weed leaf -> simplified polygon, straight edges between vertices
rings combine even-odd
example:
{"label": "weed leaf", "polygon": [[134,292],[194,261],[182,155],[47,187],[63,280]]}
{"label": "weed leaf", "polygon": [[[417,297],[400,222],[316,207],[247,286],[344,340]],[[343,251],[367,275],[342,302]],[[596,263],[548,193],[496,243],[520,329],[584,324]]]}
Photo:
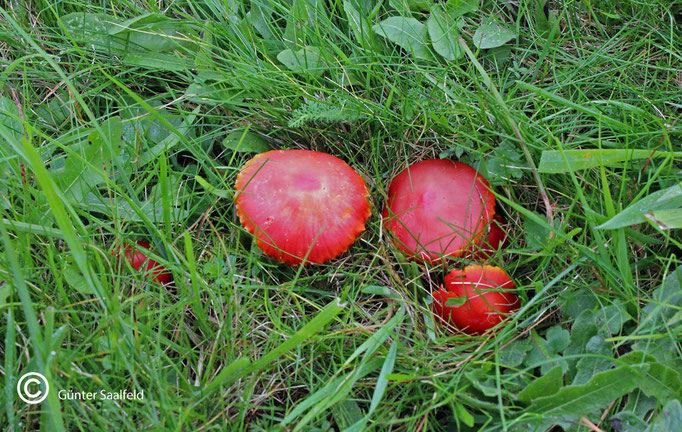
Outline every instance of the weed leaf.
{"label": "weed leaf", "polygon": [[238,152],[249,153],[260,153],[269,151],[271,148],[267,140],[256,134],[248,131],[248,129],[236,129],[227,134],[227,135],[223,141],[223,146],[228,149]]}
{"label": "weed leaf", "polygon": [[505,44],[516,37],[516,33],[497,20],[489,20],[480,25],[473,37],[474,46],[481,49],[487,49],[499,47]]}
{"label": "weed leaf", "polygon": [[660,229],[665,230],[669,229],[682,228],[682,208],[676,208],[672,209],[660,210],[646,213],[645,216],[647,218],[657,225]]}
{"label": "weed leaf", "polygon": [[[614,400],[625,395],[634,389],[641,380],[641,376],[648,368],[647,364],[639,366],[624,366],[597,374],[588,383],[581,385],[564,387],[553,395],[538,398],[533,401],[526,412],[543,416],[539,419],[544,427],[564,421],[574,421],[578,420],[587,413],[604,407]],[[539,430],[544,430],[541,426]]]}
{"label": "weed leaf", "polygon": [[468,13],[473,12],[479,9],[480,0],[447,0],[446,6],[448,13],[451,17],[458,17]]}
{"label": "weed leaf", "polygon": [[[682,181],[680,183],[659,191],[650,194],[631,205],[606,222],[598,226],[597,229],[602,229],[611,230],[641,223],[647,220],[646,214],[649,213],[655,214],[656,211],[674,209],[679,207],[680,199],[682,199]],[[669,216],[664,213],[664,217]]]}
{"label": "weed leaf", "polygon": [[465,53],[458,42],[459,32],[454,18],[452,14],[447,12],[440,6],[436,6],[431,10],[431,14],[426,23],[430,38],[432,42],[434,50],[440,55],[447,60],[453,61],[462,57]]}
{"label": "weed leaf", "polygon": [[518,400],[524,402],[530,402],[541,397],[555,394],[560,390],[563,385],[563,372],[561,367],[557,366],[552,369],[546,374],[539,377],[532,382],[522,391],[518,395]]}
{"label": "weed leaf", "polygon": [[396,16],[388,18],[373,26],[372,28],[374,32],[384,37],[418,58],[429,59],[433,58],[428,48],[428,40],[427,29],[425,25],[416,19]]}
{"label": "weed leaf", "polygon": [[297,51],[294,51],[290,49],[283,50],[277,55],[277,59],[291,71],[303,74],[308,74],[316,77],[321,76],[323,72],[327,69],[325,62],[321,57],[319,48],[311,46],[307,46]]}

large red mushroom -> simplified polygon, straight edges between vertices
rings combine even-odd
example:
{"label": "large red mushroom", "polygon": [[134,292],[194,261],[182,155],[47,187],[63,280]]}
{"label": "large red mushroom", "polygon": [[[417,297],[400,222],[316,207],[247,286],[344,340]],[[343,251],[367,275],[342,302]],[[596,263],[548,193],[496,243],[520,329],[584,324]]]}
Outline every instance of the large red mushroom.
{"label": "large red mushroom", "polygon": [[473,245],[479,242],[494,214],[495,208],[495,198],[487,181],[475,170],[466,164],[444,159],[430,159],[411,165],[397,175],[389,186],[387,203],[382,214],[385,228],[392,234],[395,244],[410,257],[424,261],[434,263],[444,258],[465,256],[470,253]]}
{"label": "large red mushroom", "polygon": [[236,211],[242,224],[256,239],[257,245],[265,254],[282,262],[294,265],[325,262],[336,257],[347,250],[365,228],[365,223],[371,214],[368,198],[369,193],[363,178],[341,159],[325,153],[306,150],[275,150],[257,155],[245,164],[237,177],[235,200]]}
{"label": "large red mushroom", "polygon": [[454,269],[445,278],[443,287],[433,293],[434,300],[432,306],[435,315],[443,322],[451,324],[463,332],[469,334],[481,334],[494,327],[505,319],[520,306],[519,298],[514,294],[516,286],[503,269],[487,265],[472,265],[460,270]]}

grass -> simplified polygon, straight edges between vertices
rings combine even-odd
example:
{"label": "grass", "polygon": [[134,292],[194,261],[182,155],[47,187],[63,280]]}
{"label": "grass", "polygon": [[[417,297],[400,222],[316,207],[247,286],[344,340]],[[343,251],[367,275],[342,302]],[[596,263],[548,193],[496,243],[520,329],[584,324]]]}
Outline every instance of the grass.
{"label": "grass", "polygon": [[[541,12],[544,2],[461,2],[479,5],[461,16],[462,51],[456,61],[443,58],[429,41],[409,47],[384,38],[371,27],[400,13],[426,23],[432,2],[253,0],[249,2],[124,0],[83,2],[36,0],[6,3],[0,11],[0,297],[4,387],[0,423],[8,430],[267,430],[456,430],[679,431],[682,374],[679,319],[682,240],[679,229],[664,229],[641,214],[664,209],[649,204],[631,216],[633,224],[615,229],[597,228],[633,203],[681,182],[679,152],[643,158],[637,151],[678,152],[681,137],[682,48],[680,6],[657,0],[564,1],[547,5],[557,24]],[[502,213],[510,223],[510,245],[491,260],[513,276],[524,306],[494,334],[471,338],[434,324],[428,303],[447,269],[408,262],[383,234],[380,216],[389,181],[408,164],[434,156],[456,158],[478,168],[494,186]],[[264,257],[235,217],[232,198],[236,173],[254,153],[267,148],[311,148],[343,158],[367,180],[373,212],[363,236],[342,256],[322,266],[287,267]],[[118,244],[149,240],[154,258],[172,271],[174,283],[162,288],[113,257]],[[553,171],[539,163],[544,151],[622,150],[620,163],[592,163],[588,169],[562,164]],[[495,17],[518,36],[499,48],[477,50],[471,39],[481,22]],[[29,370],[45,374],[52,389],[43,404],[27,405],[16,396],[17,380]],[[144,400],[60,400],[58,390],[95,391],[144,391]],[[447,267],[468,265],[460,259]]]}

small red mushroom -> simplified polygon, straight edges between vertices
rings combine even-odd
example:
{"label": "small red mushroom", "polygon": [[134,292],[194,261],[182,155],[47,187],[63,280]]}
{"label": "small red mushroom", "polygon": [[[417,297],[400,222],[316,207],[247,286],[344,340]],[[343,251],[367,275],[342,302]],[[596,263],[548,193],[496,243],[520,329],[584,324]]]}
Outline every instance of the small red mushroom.
{"label": "small red mushroom", "polygon": [[473,245],[473,249],[471,259],[477,261],[485,261],[489,259],[499,250],[505,246],[507,238],[507,234],[506,227],[502,218],[499,214],[495,214],[493,218],[490,222],[486,230],[487,234],[486,239],[479,242],[480,244]]}
{"label": "small red mushroom", "polygon": [[371,214],[368,198],[369,192],[363,178],[342,160],[326,153],[306,150],[276,150],[257,155],[244,165],[236,180],[235,207],[241,223],[256,239],[257,245],[265,254],[285,263],[293,265],[325,262],[336,257],[347,250],[365,228],[365,223]]}
{"label": "small red mushroom", "polygon": [[411,165],[396,176],[389,186],[387,203],[382,214],[385,228],[393,235],[394,243],[410,257],[424,261],[434,263],[445,257],[458,257],[469,254],[473,245],[479,242],[494,214],[495,208],[495,198],[488,183],[476,170],[465,164],[444,159],[430,159]]}
{"label": "small red mushroom", "polygon": [[145,241],[136,241],[137,247],[127,243],[124,243],[121,248],[117,250],[114,254],[121,258],[121,254],[123,253],[127,262],[136,270],[144,269],[144,273],[158,282],[165,285],[171,281],[171,273],[164,267],[154,260],[148,257],[138,249],[143,248],[149,250],[151,248],[149,243]]}
{"label": "small red mushroom", "polygon": [[494,327],[519,308],[520,304],[518,297],[512,292],[516,288],[514,283],[503,269],[487,265],[472,265],[460,270],[454,269],[445,277],[444,286],[433,293],[434,301],[432,305],[434,315],[444,322],[451,324],[466,334],[481,334]]}

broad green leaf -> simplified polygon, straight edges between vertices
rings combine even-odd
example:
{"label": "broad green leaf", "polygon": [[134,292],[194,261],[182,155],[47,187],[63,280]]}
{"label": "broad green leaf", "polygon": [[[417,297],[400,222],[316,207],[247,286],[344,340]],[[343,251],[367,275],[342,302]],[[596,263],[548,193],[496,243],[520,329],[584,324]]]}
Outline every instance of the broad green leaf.
{"label": "broad green leaf", "polygon": [[474,416],[461,404],[455,401],[455,412],[457,419],[463,423],[467,426],[471,428],[474,426],[475,422]]}
{"label": "broad green leaf", "polygon": [[631,205],[606,222],[596,227],[599,229],[615,229],[637,224],[647,220],[645,214],[663,210],[675,209],[679,207],[680,200],[682,200],[682,182],[675,185],[659,191],[650,194]]}
{"label": "broad green leaf", "polygon": [[[432,8],[434,4],[434,0],[404,0],[407,4],[409,11],[417,12],[418,11],[424,11],[428,10]],[[396,1],[393,0],[389,3],[393,3]]]}
{"label": "broad green leaf", "polygon": [[464,51],[461,47],[458,39],[459,33],[454,16],[439,6],[432,8],[431,13],[426,23],[429,34],[434,50],[440,55],[447,60],[453,61],[459,59],[464,55]]}
{"label": "broad green leaf", "polygon": [[61,17],[61,22],[68,35],[76,42],[98,51],[103,51],[115,54],[119,54],[124,51],[125,45],[119,38],[113,37],[108,33],[120,22],[117,18],[105,14],[87,13],[75,12]]}
{"label": "broad green leaf", "polygon": [[374,32],[388,39],[416,57],[426,59],[432,59],[432,55],[428,48],[428,40],[427,29],[425,25],[414,18],[409,18],[397,16],[388,18],[373,26],[372,28]]}
{"label": "broad green leaf", "polygon": [[510,29],[505,25],[494,19],[491,19],[481,24],[474,34],[473,41],[475,47],[481,49],[487,49],[499,47],[505,44],[516,37],[516,33]]}
{"label": "broad green leaf", "polygon": [[89,141],[96,147],[102,147],[111,148],[114,152],[110,152],[107,150],[103,150],[110,156],[117,157],[122,141],[123,131],[123,127],[121,119],[118,115],[110,118],[101,124],[100,128],[101,132],[97,130],[92,131],[89,135]]}
{"label": "broad green leaf", "polygon": [[660,229],[664,230],[669,229],[682,228],[682,208],[677,208],[673,209],[660,210],[651,212],[645,214],[646,217],[657,225]]}
{"label": "broad green leaf", "polygon": [[340,430],[345,431],[352,425],[363,419],[364,414],[357,402],[351,399],[347,399],[331,407],[331,411],[339,429]]}
{"label": "broad green leaf", "polygon": [[548,0],[535,0],[533,15],[535,26],[535,30],[542,36],[547,35],[551,29],[557,22],[556,16],[549,9],[548,4]]}
{"label": "broad green leaf", "polygon": [[536,250],[543,250],[548,246],[549,238],[549,229],[548,225],[539,223],[535,218],[529,217],[525,219],[524,229],[526,236],[527,247]]}
{"label": "broad green leaf", "polygon": [[23,124],[22,126],[20,114],[14,102],[9,98],[0,95],[0,121],[16,138],[21,137],[24,133]]}
{"label": "broad green leaf", "polygon": [[498,47],[492,48],[483,53],[481,57],[485,60],[497,65],[499,67],[506,64],[511,58],[512,52],[512,45],[504,45]]}
{"label": "broad green leaf", "polygon": [[62,266],[62,272],[64,279],[71,288],[83,294],[91,295],[95,293],[93,287],[89,285],[88,281],[84,278],[76,266],[67,263]]}
{"label": "broad green leaf", "polygon": [[168,52],[184,47],[183,51],[187,54],[195,54],[197,45],[187,37],[193,30],[186,20],[172,19],[162,14],[149,13],[118,23],[113,23],[109,31],[110,36],[119,40],[124,45],[127,52],[140,52],[157,54]]}
{"label": "broad green leaf", "polygon": [[[88,193],[86,197],[82,200],[73,204],[94,213],[100,213],[113,218],[129,221],[144,222],[148,221],[155,222],[161,221],[163,217],[163,200],[159,195],[137,204],[131,204],[131,202],[121,198],[113,200],[98,193]],[[170,208],[170,216],[173,221],[179,221],[187,217],[187,210],[172,205]]]}
{"label": "broad green leaf", "polygon": [[121,161],[118,160],[121,150],[123,130],[120,117],[113,117],[101,124],[100,129],[106,136],[102,137],[98,131],[92,131],[89,135],[87,141],[82,141],[67,148],[63,167],[51,171],[54,180],[65,195],[77,203],[82,202],[85,196],[97,186],[106,182],[108,176],[112,176],[116,173],[116,169]]}
{"label": "broad green leaf", "polygon": [[608,306],[599,309],[595,312],[595,316],[597,319],[597,325],[602,328],[605,333],[610,335],[619,334],[624,323],[631,319],[626,310],[625,306],[621,300],[616,299],[613,303]]}
{"label": "broad green leaf", "polygon": [[513,178],[521,178],[526,171],[527,163],[523,160],[523,156],[517,145],[507,140],[503,140],[490,154],[484,158],[480,158],[475,167],[479,172],[483,173],[486,179],[493,185],[500,185],[507,184]]}
{"label": "broad green leaf", "polygon": [[228,105],[238,104],[242,102],[245,96],[245,91],[236,89],[228,88],[228,86],[222,82],[207,83],[205,82],[194,82],[189,85],[185,92],[185,97],[192,102],[213,105]]}
{"label": "broad green leaf", "polygon": [[576,373],[571,385],[579,385],[587,383],[596,374],[609,370],[613,365],[612,352],[611,345],[607,343],[602,335],[598,335],[592,337],[584,347],[584,352],[576,365]]}
{"label": "broad green leaf", "polygon": [[294,49],[299,47],[305,45],[305,36],[308,30],[318,31],[322,34],[330,29],[324,23],[329,21],[326,15],[326,2],[322,0],[293,0],[292,4],[289,8],[289,13],[285,30],[282,39],[289,48]]}
{"label": "broad green leaf", "polygon": [[146,13],[141,15],[128,19],[119,23],[115,22],[111,27],[108,32],[109,35],[114,35],[127,32],[131,29],[136,28],[147,28],[151,25],[161,22],[169,21],[169,18],[162,14],[156,13]]}
{"label": "broad green leaf", "polygon": [[[171,133],[165,138],[151,148],[140,155],[139,160],[139,164],[146,164],[157,158],[162,152],[170,150],[172,148],[180,142],[180,136],[187,136],[201,108],[202,107],[198,106],[184,117],[175,129],[176,129],[175,133]],[[167,127],[169,125],[163,125]]]}
{"label": "broad green leaf", "polygon": [[577,421],[586,413],[605,408],[608,404],[633,390],[640,382],[643,375],[649,367],[643,364],[642,366],[623,366],[595,375],[588,383],[581,385],[564,387],[553,395],[538,398],[533,401],[526,411],[527,413],[541,416],[536,420],[529,421],[529,423],[540,423],[540,429],[560,421]]}
{"label": "broad green leaf", "polygon": [[595,336],[599,334],[599,330],[596,323],[595,313],[592,306],[587,306],[577,318],[574,318],[570,333],[570,345],[565,349],[563,354],[569,363],[569,368],[565,381],[570,383],[574,381],[578,366],[577,364],[580,360],[579,356],[583,355],[590,340]]}
{"label": "broad green leaf", "polygon": [[529,367],[540,367],[542,375],[547,373],[556,366],[561,366],[564,372],[569,371],[569,363],[561,356],[561,352],[565,349],[568,344],[563,330],[558,326],[554,326],[547,334],[547,338],[542,338],[535,334],[532,334],[532,347],[525,360],[525,364]]}
{"label": "broad green leaf", "polygon": [[572,353],[581,353],[586,345],[592,337],[598,334],[597,320],[595,316],[596,312],[591,309],[586,308],[577,318],[575,318],[571,328],[570,337],[570,343],[566,350]]}
{"label": "broad green leaf", "polygon": [[404,16],[410,16],[412,12],[411,12],[409,4],[409,0],[388,0],[388,3],[391,9],[396,11],[399,15]]}
{"label": "broad green leaf", "polygon": [[560,306],[563,313],[568,317],[574,320],[586,311],[592,310],[596,307],[597,303],[595,296],[591,291],[586,292],[582,291],[574,292],[568,291],[564,291],[559,295],[560,301]]}
{"label": "broad green leaf", "polygon": [[237,152],[252,153],[260,153],[269,151],[271,148],[267,140],[260,136],[245,129],[236,129],[227,134],[223,142],[224,147]]}
{"label": "broad green leaf", "polygon": [[[75,99],[70,98],[68,90],[62,90],[55,93],[54,97],[50,98],[45,102],[33,107],[33,111],[40,120],[53,128],[60,130],[65,121],[72,115],[70,110],[76,103]],[[65,133],[71,132],[70,130]],[[0,122],[2,122],[1,117]]]}
{"label": "broad green leaf", "polygon": [[544,173],[562,173],[603,166],[610,166],[631,160],[642,159],[670,157],[681,157],[682,153],[676,152],[653,152],[649,150],[607,149],[592,149],[588,150],[553,150],[543,151],[539,165],[538,170]]}
{"label": "broad green leaf", "polygon": [[636,365],[645,363],[649,365],[649,369],[647,373],[647,379],[642,381],[639,386],[642,391],[648,396],[656,397],[657,400],[664,401],[682,397],[682,371],[681,364],[682,360],[676,359],[672,361],[660,362],[653,356],[640,351],[634,351],[619,358],[619,360],[631,365]]}
{"label": "broad green leaf", "polygon": [[365,294],[375,295],[398,301],[404,301],[404,300],[399,293],[393,290],[386,286],[372,285],[368,285],[360,291]]}
{"label": "broad green leaf", "polygon": [[563,385],[563,372],[561,367],[557,366],[549,371],[548,373],[539,377],[532,382],[522,391],[518,395],[518,400],[524,402],[531,402],[536,399],[542,397],[556,394]]}
{"label": "broad green leaf", "polygon": [[561,352],[569,346],[570,342],[570,334],[568,330],[564,329],[557,325],[558,326],[554,326],[547,331],[545,338],[547,342],[547,346],[551,353],[556,354]]}
{"label": "broad green leaf", "polygon": [[652,432],[676,432],[682,430],[682,405],[679,400],[672,400],[667,403],[653,421],[653,425]]}
{"label": "broad green leaf", "polygon": [[473,12],[479,10],[480,0],[447,0],[446,7],[450,16],[454,17],[458,17],[467,13]]}
{"label": "broad green leaf", "polygon": [[528,352],[531,348],[531,341],[528,337],[523,339],[520,339],[513,342],[498,354],[498,360],[501,366],[513,368],[522,364]]}
{"label": "broad green leaf", "polygon": [[311,75],[316,77],[321,75],[328,68],[323,58],[321,57],[319,48],[311,46],[307,46],[297,51],[294,51],[290,49],[283,50],[277,55],[277,59],[289,69],[294,72]]}
{"label": "broad green leaf", "polygon": [[[172,131],[162,122],[152,116],[150,112],[137,103],[131,98],[124,97],[125,104],[122,108],[122,116],[124,120],[123,127],[123,139],[134,147],[138,146],[138,138],[143,137],[147,138],[152,142],[158,142],[166,138]],[[161,107],[161,102],[153,99],[146,101],[150,107],[155,110],[155,113],[161,115],[168,123],[177,128],[181,122],[181,118],[172,114],[171,112]]]}
{"label": "broad green leaf", "polygon": [[273,11],[272,6],[269,6],[261,1],[251,1],[251,8],[246,17],[249,23],[266,39],[276,39],[271,29],[273,25]]}
{"label": "broad green leaf", "polygon": [[639,334],[646,334],[660,326],[666,321],[670,320],[682,307],[682,265],[669,274],[661,286],[653,292],[651,301],[644,307],[640,321],[640,326],[637,332]]}
{"label": "broad green leaf", "polygon": [[353,0],[344,0],[343,6],[349,22],[349,25],[357,41],[365,42],[371,45],[374,43],[375,36],[371,31],[371,22],[367,13]]}
{"label": "broad green leaf", "polygon": [[487,364],[465,372],[464,375],[472,385],[486,396],[491,397],[496,397],[500,393],[497,387],[498,384],[496,380],[495,374],[490,364]]}
{"label": "broad green leaf", "polygon": [[648,432],[649,430],[648,424],[639,416],[635,413],[631,411],[621,411],[608,418],[612,424],[617,421],[620,424],[621,428],[620,432]]}
{"label": "broad green leaf", "polygon": [[123,57],[122,62],[129,65],[142,67],[150,69],[155,69],[169,71],[187,71],[193,67],[194,58],[184,58],[178,54],[167,54],[155,52],[148,52],[144,53],[131,53]]}
{"label": "broad green leaf", "polygon": [[180,49],[187,55],[193,55],[196,51],[196,44],[186,36],[194,31],[186,21],[171,19],[161,14],[146,14],[121,22],[118,18],[106,14],[84,13],[72,13],[61,17],[62,24],[69,35],[78,43],[92,49],[118,55],[137,53],[149,53],[154,55]]}

